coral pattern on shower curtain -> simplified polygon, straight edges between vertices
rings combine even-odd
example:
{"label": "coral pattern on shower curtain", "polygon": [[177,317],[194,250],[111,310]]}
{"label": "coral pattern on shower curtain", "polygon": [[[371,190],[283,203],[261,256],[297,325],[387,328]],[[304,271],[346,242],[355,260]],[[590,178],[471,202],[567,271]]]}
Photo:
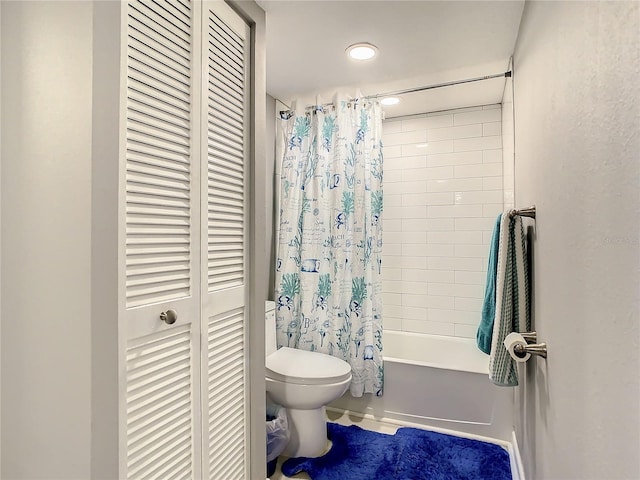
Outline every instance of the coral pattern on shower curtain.
{"label": "coral pattern on shower curtain", "polygon": [[382,199],[383,160],[381,140],[382,118],[379,102],[356,101],[337,101],[329,107],[314,107],[298,114],[286,113],[278,122],[277,159],[282,161],[280,193],[280,218],[276,265],[276,309],[278,345],[330,354],[348,362],[352,368],[351,395],[358,397],[364,393],[383,394],[381,261],[382,257]]}

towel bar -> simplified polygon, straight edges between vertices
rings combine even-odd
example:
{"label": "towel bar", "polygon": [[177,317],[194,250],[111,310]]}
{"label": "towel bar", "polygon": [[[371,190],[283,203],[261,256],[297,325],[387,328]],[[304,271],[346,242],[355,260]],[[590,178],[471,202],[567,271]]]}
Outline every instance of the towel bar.
{"label": "towel bar", "polygon": [[532,206],[527,208],[521,209],[514,209],[510,210],[509,215],[510,219],[511,218],[515,216],[520,216],[527,217],[535,219],[536,217],[536,206]]}
{"label": "towel bar", "polygon": [[536,342],[537,340],[537,334],[536,330],[531,332],[520,332],[520,335],[526,340],[528,344],[532,344]]}

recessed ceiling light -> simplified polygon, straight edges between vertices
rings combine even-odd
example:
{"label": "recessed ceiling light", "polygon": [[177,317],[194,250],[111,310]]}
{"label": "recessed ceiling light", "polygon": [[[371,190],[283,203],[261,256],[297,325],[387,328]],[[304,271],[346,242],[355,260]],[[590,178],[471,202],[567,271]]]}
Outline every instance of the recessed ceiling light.
{"label": "recessed ceiling light", "polygon": [[380,100],[381,105],[390,106],[398,104],[400,101],[400,99],[396,97],[385,97]]}
{"label": "recessed ceiling light", "polygon": [[377,56],[379,50],[375,46],[369,43],[358,43],[347,47],[346,52],[352,59],[363,61],[372,59]]}

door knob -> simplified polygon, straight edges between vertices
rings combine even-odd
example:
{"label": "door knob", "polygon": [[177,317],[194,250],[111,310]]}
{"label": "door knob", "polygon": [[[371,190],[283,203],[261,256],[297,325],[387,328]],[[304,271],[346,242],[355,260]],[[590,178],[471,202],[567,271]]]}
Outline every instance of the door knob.
{"label": "door knob", "polygon": [[160,319],[164,322],[169,325],[171,325],[175,323],[178,317],[177,313],[174,309],[170,309],[165,312],[161,312],[160,317]]}

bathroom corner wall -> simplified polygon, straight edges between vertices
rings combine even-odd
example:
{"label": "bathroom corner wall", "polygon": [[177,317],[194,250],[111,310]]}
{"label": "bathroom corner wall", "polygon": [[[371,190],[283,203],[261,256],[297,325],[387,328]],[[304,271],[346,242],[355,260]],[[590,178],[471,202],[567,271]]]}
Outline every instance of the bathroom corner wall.
{"label": "bathroom corner wall", "polygon": [[483,106],[390,119],[383,123],[384,167],[384,210],[383,263],[384,328],[389,330],[475,338],[483,297],[489,243],[497,214],[503,211],[503,160],[501,126],[502,113],[500,105]]}
{"label": "bathroom corner wall", "polygon": [[533,360],[526,385],[531,395],[515,408],[523,416],[519,440],[525,438],[523,459],[528,467],[528,479],[640,479],[640,354],[640,230],[640,96],[640,4],[634,1],[604,2],[527,1],[514,54],[514,82],[516,169],[516,193],[518,206],[537,205],[537,216],[531,231],[534,323],[539,340],[549,345],[548,359]]}
{"label": "bathroom corner wall", "polygon": [[[504,210],[515,208],[515,164],[514,125],[513,81],[513,77],[506,77],[502,101],[502,137],[503,159],[503,180]],[[511,59],[508,70],[513,71],[513,63]]]}

